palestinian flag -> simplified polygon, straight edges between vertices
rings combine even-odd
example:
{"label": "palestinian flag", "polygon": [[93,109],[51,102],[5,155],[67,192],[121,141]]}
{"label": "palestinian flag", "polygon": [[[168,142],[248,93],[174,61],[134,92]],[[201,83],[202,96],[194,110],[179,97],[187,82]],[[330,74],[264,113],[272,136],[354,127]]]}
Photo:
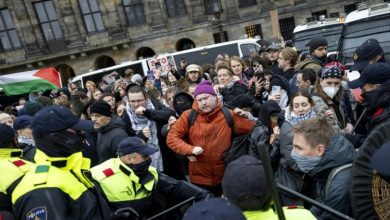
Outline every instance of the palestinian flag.
{"label": "palestinian flag", "polygon": [[12,74],[4,75],[0,75],[0,90],[4,90],[5,94],[9,96],[23,94],[34,92],[42,92],[48,90],[61,88],[61,82],[60,73],[55,70],[55,69],[51,67],[37,70],[23,72]]}

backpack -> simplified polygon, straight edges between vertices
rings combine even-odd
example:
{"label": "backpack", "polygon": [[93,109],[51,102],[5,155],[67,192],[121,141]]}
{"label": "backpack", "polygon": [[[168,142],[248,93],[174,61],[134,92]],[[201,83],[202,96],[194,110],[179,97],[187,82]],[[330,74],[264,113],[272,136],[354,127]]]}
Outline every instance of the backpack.
{"label": "backpack", "polygon": [[328,193],[329,188],[331,183],[338,173],[339,173],[344,170],[348,169],[352,169],[352,163],[347,163],[349,164],[345,164],[341,166],[333,168],[329,175],[328,176],[325,187],[325,195],[329,194]]}
{"label": "backpack", "polygon": [[[223,107],[222,110],[224,114],[224,116],[230,128],[232,133],[231,138],[232,136],[230,147],[222,154],[221,158],[223,161],[225,165],[225,167],[232,161],[242,156],[250,153],[250,137],[251,133],[235,136],[233,132],[234,130],[234,122],[233,117],[229,110],[225,107]],[[189,128],[194,124],[197,114],[197,112],[193,109],[192,109],[188,119],[188,124]]]}

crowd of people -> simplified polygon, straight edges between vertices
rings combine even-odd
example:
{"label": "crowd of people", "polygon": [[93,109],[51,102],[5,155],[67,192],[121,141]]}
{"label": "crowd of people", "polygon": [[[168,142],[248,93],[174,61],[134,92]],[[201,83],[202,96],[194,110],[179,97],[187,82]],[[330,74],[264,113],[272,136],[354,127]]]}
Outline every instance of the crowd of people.
{"label": "crowd of people", "polygon": [[[3,109],[0,120],[0,219],[182,219],[277,219],[277,200],[280,200],[286,219],[343,219],[295,195],[280,191],[276,200],[272,194],[269,178],[344,215],[358,218],[351,202],[352,166],[366,138],[390,119],[390,65],[385,62],[383,49],[375,39],[369,39],[355,51],[352,69],[360,72],[360,78],[350,81],[347,76],[348,71],[343,64],[327,57],[327,40],[321,36],[313,36],[308,43],[309,54],[301,53],[289,45],[271,44],[263,50],[241,58],[232,54],[217,55],[214,64],[193,64],[183,58],[176,70],[172,65],[166,72],[162,69],[155,70],[153,77],[144,77],[130,69],[114,83],[86,81],[84,89],[70,83],[66,87],[44,93],[33,92],[16,103]],[[384,144],[372,159],[370,169],[388,183],[389,178],[386,157],[390,156],[390,144]],[[187,201],[175,209],[160,215],[160,213],[183,201]],[[265,161],[270,161],[271,169],[266,170]],[[239,151],[232,150],[240,141]]]}

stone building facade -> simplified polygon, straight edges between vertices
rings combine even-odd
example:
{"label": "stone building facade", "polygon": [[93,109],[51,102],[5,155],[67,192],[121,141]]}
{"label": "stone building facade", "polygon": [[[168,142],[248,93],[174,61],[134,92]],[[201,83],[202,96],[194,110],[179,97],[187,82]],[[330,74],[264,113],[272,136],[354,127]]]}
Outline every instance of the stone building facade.
{"label": "stone building facade", "polygon": [[0,6],[0,73],[5,74],[52,66],[61,72],[64,83],[70,77],[93,70],[157,54],[171,52],[228,40],[236,40],[257,35],[267,40],[274,40],[283,36],[285,40],[291,38],[294,27],[316,18],[322,14],[328,16],[342,16],[354,9],[361,0],[346,0],[342,1],[330,0],[37,0],[2,0]]}

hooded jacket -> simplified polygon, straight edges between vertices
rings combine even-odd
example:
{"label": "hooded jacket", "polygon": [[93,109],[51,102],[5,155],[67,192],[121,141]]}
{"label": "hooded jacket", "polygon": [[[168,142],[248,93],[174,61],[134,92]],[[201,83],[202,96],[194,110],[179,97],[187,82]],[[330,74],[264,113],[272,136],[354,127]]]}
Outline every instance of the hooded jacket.
{"label": "hooded jacket", "polygon": [[[199,146],[203,148],[204,152],[196,157],[197,161],[195,162],[189,162],[189,174],[191,182],[204,185],[213,186],[220,184],[224,173],[224,164],[221,158],[222,154],[230,147],[232,132],[225,118],[222,108],[222,102],[219,100],[215,109],[208,113],[203,113],[199,108],[197,102],[194,102],[192,108],[197,111],[197,116],[193,125],[189,128],[188,120],[191,110],[185,111],[175,123],[169,132],[167,138],[167,143],[168,147],[178,154],[186,156],[192,156],[192,151],[195,146]],[[254,124],[253,122],[245,118],[240,117],[232,111],[231,112],[234,122],[234,129],[233,133],[237,135],[246,134],[250,132]]]}
{"label": "hooded jacket", "polygon": [[124,138],[128,137],[128,136],[125,130],[125,123],[121,119],[116,117],[112,117],[110,121],[107,125],[103,127],[98,130],[98,135],[96,147],[99,159],[99,163],[101,163],[111,158],[113,158],[117,157],[117,149],[118,145]]}
{"label": "hooded jacket", "polygon": [[[318,164],[308,173],[317,181],[317,201],[318,201],[342,213],[349,215],[350,209],[350,203],[349,192],[351,180],[351,169],[344,169],[337,174],[327,186],[329,175],[333,169],[352,162],[356,156],[356,152],[352,144],[345,138],[341,135],[336,135],[331,140]],[[319,219],[338,219],[337,217],[314,206],[311,209],[312,213]]]}

